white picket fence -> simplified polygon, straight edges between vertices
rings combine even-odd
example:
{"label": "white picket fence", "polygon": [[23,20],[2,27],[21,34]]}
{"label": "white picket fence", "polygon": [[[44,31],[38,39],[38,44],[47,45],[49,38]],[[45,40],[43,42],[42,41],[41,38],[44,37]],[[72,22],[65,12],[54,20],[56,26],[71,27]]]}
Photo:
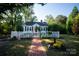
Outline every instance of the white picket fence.
{"label": "white picket fence", "polygon": [[49,33],[45,32],[31,32],[21,31],[23,32],[19,31],[18,32],[16,31],[12,31],[11,34],[11,38],[15,36],[15,37],[20,38],[27,38],[36,37],[40,37],[40,33],[44,35],[45,36]]}
{"label": "white picket fence", "polygon": [[[12,31],[11,34],[11,38],[15,37],[14,36],[20,39],[21,38],[28,38],[39,37],[50,37],[55,38],[59,38],[60,34],[59,31],[51,32],[53,33],[49,36],[48,32],[44,31],[45,32],[32,32],[20,31],[16,32],[18,31]],[[40,36],[40,35],[41,35],[42,36]]]}

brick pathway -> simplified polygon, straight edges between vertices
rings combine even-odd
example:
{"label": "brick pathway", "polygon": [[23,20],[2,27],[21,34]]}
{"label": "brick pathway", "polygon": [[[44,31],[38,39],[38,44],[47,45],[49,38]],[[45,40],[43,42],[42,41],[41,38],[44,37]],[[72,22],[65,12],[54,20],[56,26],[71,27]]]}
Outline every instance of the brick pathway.
{"label": "brick pathway", "polygon": [[46,53],[46,49],[42,46],[41,41],[40,39],[36,38],[32,40],[32,45],[29,47],[28,56],[46,56],[47,54]]}

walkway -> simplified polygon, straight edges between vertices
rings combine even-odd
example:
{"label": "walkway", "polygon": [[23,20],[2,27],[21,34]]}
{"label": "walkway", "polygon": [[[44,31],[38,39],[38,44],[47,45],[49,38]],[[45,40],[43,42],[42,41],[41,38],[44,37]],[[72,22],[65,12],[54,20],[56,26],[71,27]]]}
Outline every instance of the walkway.
{"label": "walkway", "polygon": [[47,54],[46,53],[46,49],[42,46],[41,41],[39,38],[35,38],[32,40],[32,44],[29,48],[29,49],[28,53],[29,51],[28,56],[46,56]]}

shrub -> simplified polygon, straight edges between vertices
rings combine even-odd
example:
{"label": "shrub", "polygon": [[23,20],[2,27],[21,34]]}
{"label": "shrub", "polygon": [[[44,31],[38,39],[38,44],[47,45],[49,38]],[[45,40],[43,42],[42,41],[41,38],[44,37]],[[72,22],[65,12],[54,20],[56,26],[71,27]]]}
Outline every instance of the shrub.
{"label": "shrub", "polygon": [[49,31],[60,31],[61,34],[65,34],[66,32],[66,26],[61,24],[52,24],[54,25],[49,25],[48,28]]}
{"label": "shrub", "polygon": [[53,44],[53,47],[56,48],[61,48],[64,44],[64,42],[62,41],[55,41],[57,42]]}
{"label": "shrub", "polygon": [[11,40],[18,40],[16,36],[15,35],[12,39],[11,37]]}
{"label": "shrub", "polygon": [[52,40],[48,39],[43,39],[42,42],[49,43],[54,42]]}

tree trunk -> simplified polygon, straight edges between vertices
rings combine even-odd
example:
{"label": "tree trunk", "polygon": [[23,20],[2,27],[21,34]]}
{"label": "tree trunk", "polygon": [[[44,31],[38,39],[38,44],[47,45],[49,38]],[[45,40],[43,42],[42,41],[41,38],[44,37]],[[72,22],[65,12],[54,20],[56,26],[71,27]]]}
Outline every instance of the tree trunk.
{"label": "tree trunk", "polygon": [[54,38],[54,43],[56,43],[56,38]]}

